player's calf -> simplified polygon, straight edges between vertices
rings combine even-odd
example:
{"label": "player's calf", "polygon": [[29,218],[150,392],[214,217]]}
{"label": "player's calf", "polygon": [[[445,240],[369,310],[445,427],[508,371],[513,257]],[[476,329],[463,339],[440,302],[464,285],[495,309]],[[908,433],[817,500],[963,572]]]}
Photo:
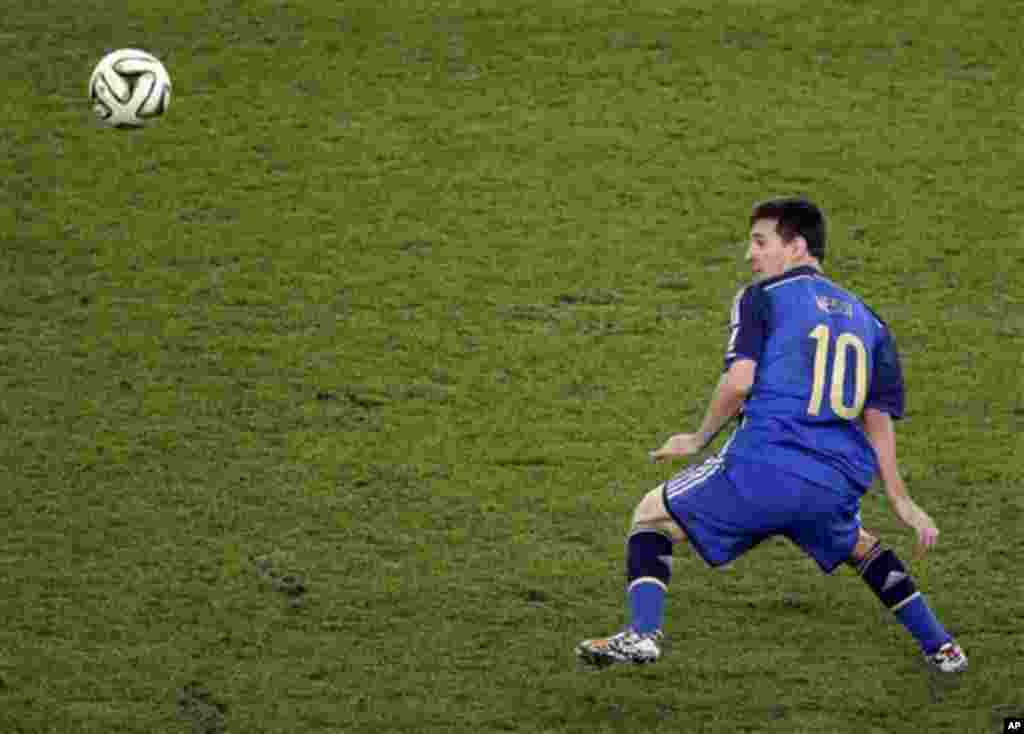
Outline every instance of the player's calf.
{"label": "player's calf", "polygon": [[671,577],[673,544],[686,539],[685,535],[668,513],[659,487],[645,495],[634,512],[632,528],[626,544],[626,583],[631,615],[630,624],[624,631],[610,637],[582,641],[576,648],[576,654],[582,662],[593,667],[601,667],[614,663],[644,664],[656,661],[660,655],[660,642],[666,592]]}
{"label": "player's calf", "polygon": [[[850,562],[857,570],[861,577],[881,601],[916,639],[927,659],[942,672],[959,672],[967,667],[966,657],[933,613],[904,565],[892,550],[884,547],[880,541],[876,542],[863,556],[850,558]],[[956,660],[952,660],[948,652],[954,651]]]}
{"label": "player's calf", "polygon": [[655,530],[637,529],[631,534],[627,542],[627,594],[630,600],[631,616],[631,629],[640,634],[649,634],[660,630],[662,625],[664,602],[671,575],[671,566],[673,542],[664,534]]}
{"label": "player's calf", "polygon": [[895,613],[920,595],[911,576],[907,572],[906,568],[892,550],[884,547],[881,542],[876,541],[873,547],[859,560],[853,562],[862,578],[886,607]]}

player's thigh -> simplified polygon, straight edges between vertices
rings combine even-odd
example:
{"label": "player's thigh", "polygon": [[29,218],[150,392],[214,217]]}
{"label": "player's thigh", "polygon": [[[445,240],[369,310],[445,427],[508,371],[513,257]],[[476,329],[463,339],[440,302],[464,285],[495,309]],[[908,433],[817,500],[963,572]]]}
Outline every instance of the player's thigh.
{"label": "player's thigh", "polygon": [[647,493],[640,501],[635,509],[632,520],[632,529],[652,529],[668,533],[673,540],[677,542],[685,540],[686,536],[682,529],[669,513],[664,500],[664,485],[660,485]]}
{"label": "player's thigh", "polygon": [[803,494],[803,505],[806,511],[799,514],[787,529],[785,535],[796,544],[810,557],[817,562],[823,572],[830,573],[842,563],[849,561],[856,555],[857,551],[873,537],[861,528],[858,498],[835,493],[807,482]]}
{"label": "player's thigh", "polygon": [[791,513],[784,503],[764,498],[765,492],[771,488],[763,486],[758,469],[752,469],[747,477],[742,471],[735,476],[720,457],[714,456],[701,463],[688,466],[671,478],[665,485],[664,498],[668,513],[680,524],[688,542],[709,565],[715,567],[734,561],[784,526]]}

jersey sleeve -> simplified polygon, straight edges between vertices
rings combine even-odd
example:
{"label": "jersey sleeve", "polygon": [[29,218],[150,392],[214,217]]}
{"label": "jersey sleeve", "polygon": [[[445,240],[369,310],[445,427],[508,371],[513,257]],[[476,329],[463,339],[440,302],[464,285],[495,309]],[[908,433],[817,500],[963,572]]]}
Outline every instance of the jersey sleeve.
{"label": "jersey sleeve", "polygon": [[888,414],[894,419],[901,419],[904,413],[905,391],[901,363],[895,342],[888,329],[884,329],[880,342],[874,353],[874,370],[865,407],[871,407]]}
{"label": "jersey sleeve", "polygon": [[756,362],[761,360],[764,345],[766,328],[766,298],[762,289],[755,286],[748,286],[739,292],[734,301],[730,319],[730,336],[724,359],[724,370],[728,370],[735,361],[742,358],[750,359]]}

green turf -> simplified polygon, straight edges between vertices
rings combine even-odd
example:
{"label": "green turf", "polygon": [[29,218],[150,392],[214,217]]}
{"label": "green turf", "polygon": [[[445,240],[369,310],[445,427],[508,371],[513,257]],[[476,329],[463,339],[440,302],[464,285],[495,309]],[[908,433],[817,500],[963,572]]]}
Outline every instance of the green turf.
{"label": "green turf", "polygon": [[[5,256],[0,262],[0,582],[0,731],[25,734],[341,732],[990,732],[1024,707],[1024,643],[1020,637],[1024,396],[1024,212],[1021,2],[589,2],[316,2],[44,0],[4,17],[0,221]],[[912,491],[942,528],[940,547],[912,568],[935,608],[968,649],[973,669],[954,686],[939,686],[919,666],[913,644],[848,570],[826,579],[788,544],[769,543],[728,570],[712,572],[689,554],[677,562],[668,611],[669,654],[654,668],[581,675],[571,657],[574,642],[622,624],[622,539],[633,504],[670,470],[645,464],[645,450],[698,422],[719,368],[730,300],[744,280],[745,219],[753,201],[791,191],[813,195],[831,215],[829,274],[863,293],[897,331],[908,379],[909,408],[899,446]],[[109,131],[95,123],[84,91],[91,67],[107,51],[128,45],[151,50],[167,64],[175,86],[167,117],[142,132]],[[909,559],[912,540],[875,492],[864,500],[864,521]]]}

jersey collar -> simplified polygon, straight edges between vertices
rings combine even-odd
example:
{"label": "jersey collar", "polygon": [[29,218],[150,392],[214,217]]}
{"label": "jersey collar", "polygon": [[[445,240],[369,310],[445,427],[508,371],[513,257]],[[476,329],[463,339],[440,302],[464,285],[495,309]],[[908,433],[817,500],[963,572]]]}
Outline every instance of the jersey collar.
{"label": "jersey collar", "polygon": [[804,276],[811,276],[818,277],[822,275],[821,271],[812,266],[805,265],[793,268],[781,274],[760,282],[759,285],[763,287],[773,285],[794,278]]}

